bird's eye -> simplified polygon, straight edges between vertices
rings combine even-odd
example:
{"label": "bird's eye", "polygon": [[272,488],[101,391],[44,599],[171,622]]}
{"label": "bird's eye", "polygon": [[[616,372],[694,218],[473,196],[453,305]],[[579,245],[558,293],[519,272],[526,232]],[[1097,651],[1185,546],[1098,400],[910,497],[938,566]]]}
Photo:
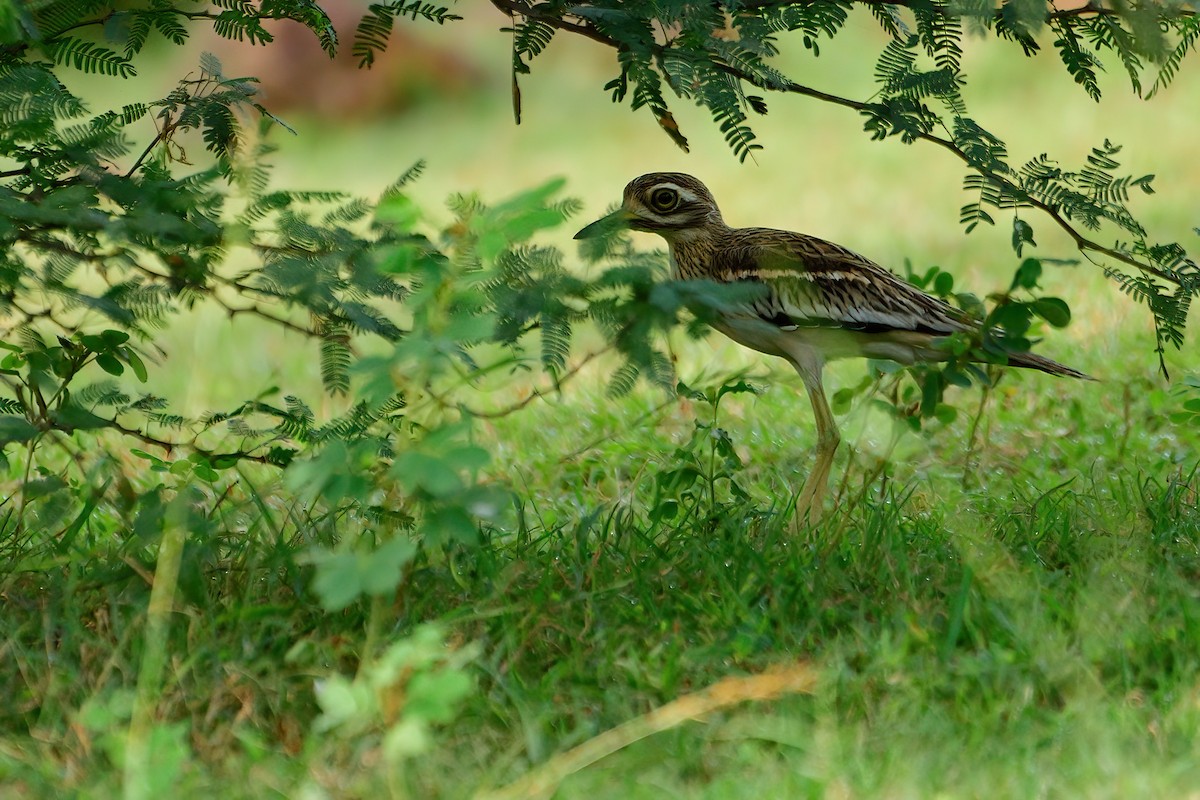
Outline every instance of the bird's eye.
{"label": "bird's eye", "polygon": [[650,204],[654,210],[661,212],[668,212],[674,209],[679,203],[679,195],[676,190],[669,188],[660,188],[653,191],[650,196]]}

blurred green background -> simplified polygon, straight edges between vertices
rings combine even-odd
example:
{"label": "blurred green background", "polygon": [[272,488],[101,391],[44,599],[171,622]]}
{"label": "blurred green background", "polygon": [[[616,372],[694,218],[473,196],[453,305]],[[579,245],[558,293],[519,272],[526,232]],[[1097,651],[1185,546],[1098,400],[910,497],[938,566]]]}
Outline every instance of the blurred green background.
{"label": "blurred green background", "polygon": [[[203,49],[217,54],[229,75],[260,76],[263,103],[297,131],[272,130],[275,186],[375,196],[419,158],[429,166],[409,192],[426,208],[440,210],[449,194],[477,192],[487,202],[563,175],[569,193],[585,202],[580,226],[618,201],[625,182],[647,171],[674,170],[695,174],[711,187],[729,223],[794,229],[840,242],[897,271],[938,265],[958,276],[957,288],[983,293],[1005,289],[1018,262],[1011,249],[1009,218],[965,234],[958,209],[972,198],[961,189],[964,165],[932,145],[869,140],[855,112],[805,97],[771,95],[768,115],[751,119],[763,148],[744,164],[734,158],[704,110],[680,99],[672,109],[692,149],[684,154],[660,131],[651,115],[611,103],[602,85],[618,73],[612,51],[581,38],[559,35],[522,80],[523,122],[514,125],[510,88],[510,35],[499,31],[509,20],[486,4],[464,4],[456,10],[467,19],[444,26],[401,20],[386,56],[370,71],[359,71],[349,51],[355,23],[367,4],[347,2],[334,7],[345,53],[331,64],[306,30],[276,25],[278,43],[258,48],[209,36],[198,38],[124,85],[125,97],[96,99],[96,106],[158,96],[196,65]],[[1157,173],[1156,195],[1135,197],[1132,210],[1148,226],[1152,241],[1178,241],[1195,253],[1197,241],[1195,127],[1200,101],[1200,72],[1185,67],[1171,87],[1148,101],[1134,96],[1119,64],[1109,63],[1099,104],[1073,83],[1052,51],[1028,59],[1012,44],[970,36],[965,44],[966,99],[976,120],[1008,142],[1013,164],[1046,152],[1066,169],[1078,169],[1091,148],[1108,139],[1125,146],[1121,174]],[[156,388],[191,413],[240,400],[271,383],[317,387],[314,359],[292,357],[300,342],[249,319],[230,320],[204,309],[170,332],[168,371]],[[1090,263],[1047,271],[1045,289],[1068,300],[1076,319],[1067,331],[1053,331],[1040,350],[1111,380],[1156,374],[1151,315],[1125,297]],[[779,64],[794,81],[861,101],[873,95],[875,58],[887,40],[867,13],[857,8],[837,42],[825,42],[819,58],[783,34]],[[697,344],[679,342],[684,373],[690,351],[705,364],[750,365],[764,360],[716,336]],[[1069,239],[1040,214],[1026,210],[1042,257],[1081,258]],[[574,257],[573,224],[544,239]],[[1190,353],[1171,352],[1167,360],[1176,372],[1196,369]],[[841,375],[860,376],[861,366],[836,366],[833,387]],[[451,218],[448,213],[427,220],[431,236]],[[640,247],[662,248],[658,238],[638,233]],[[221,364],[216,380],[194,367]]]}
{"label": "blurred green background", "polygon": [[[791,368],[713,335],[695,342],[677,330],[668,342],[683,381],[712,390],[743,369],[764,393],[728,395],[719,408],[645,387],[614,401],[603,390],[614,363],[598,359],[562,391],[500,420],[476,419],[471,434],[492,456],[480,479],[513,488],[515,513],[465,557],[432,547],[393,601],[372,604],[370,621],[394,613],[397,627],[381,633],[364,615],[319,613],[306,586],[281,580],[309,551],[309,500],[245,471],[211,506],[234,568],[191,571],[212,584],[209,605],[180,607],[189,649],[174,653],[167,708],[194,782],[237,796],[382,797],[366,738],[314,727],[313,679],[341,669],[410,622],[443,619],[455,643],[480,641],[479,690],[441,740],[409,765],[424,796],[459,796],[471,785],[498,785],[595,734],[724,675],[810,656],[826,678],[815,696],[744,707],[650,739],[575,777],[560,796],[855,797],[1183,796],[1196,779],[1195,424],[1170,421],[1184,397],[1158,374],[1152,321],[1041,215],[1027,211],[1042,258],[1081,258],[1079,266],[1047,269],[1045,291],[1068,300],[1076,318],[1066,330],[1043,329],[1038,351],[1102,378],[1087,384],[1012,369],[992,391],[953,390],[958,419],[917,434],[860,399],[839,422],[846,441],[834,470],[841,506],[831,528],[806,541],[778,523],[810,463],[813,415]],[[959,223],[964,166],[935,146],[869,140],[856,113],[803,97],[769,96],[770,114],[752,121],[763,149],[739,164],[704,111],[680,100],[672,109],[692,148],[681,153],[648,114],[612,104],[601,86],[618,73],[610,50],[560,35],[522,80],[524,123],[512,121],[509,20],[485,3],[459,3],[466,20],[443,27],[402,20],[387,55],[367,73],[348,54],[331,65],[306,31],[281,29],[276,45],[256,49],[208,36],[145,55],[137,78],[121,84],[66,75],[96,111],[163,96],[211,50],[231,75],[262,77],[262,102],[296,130],[272,129],[274,186],[375,197],[420,158],[428,168],[407,190],[427,212],[431,238],[452,221],[445,198],[471,192],[491,203],[560,175],[584,207],[578,219],[538,239],[561,248],[569,267],[587,270],[570,236],[619,200],[624,183],[645,171],[686,170],[710,185],[730,224],[792,228],[842,243],[899,272],[939,265],[977,295],[1008,289],[1016,265],[1008,218],[967,235]],[[1122,174],[1158,173],[1157,194],[1132,200],[1153,241],[1177,241],[1198,254],[1195,137],[1200,75],[1191,58],[1172,87],[1149,102],[1134,97],[1118,64],[1110,64],[1100,104],[1075,85],[1051,51],[1030,60],[1005,41],[966,40],[967,99],[976,120],[1009,143],[1015,165],[1045,152],[1073,170],[1106,138],[1124,145]],[[231,319],[208,304],[173,319],[148,387],[183,415],[226,409],[273,386],[308,399],[321,420],[352,402],[321,393],[315,342],[244,315]],[[110,702],[106,681],[132,683],[143,620],[141,596],[88,571],[89,584],[66,592],[63,642],[83,641],[77,664],[52,645],[31,602],[32,645],[17,654],[45,725],[73,719],[80,702]],[[861,101],[873,96],[875,59],[886,42],[871,16],[856,8],[846,29],[815,58],[796,37],[780,36],[780,68],[800,83]],[[726,428],[750,502],[722,505],[713,479],[710,500],[669,525],[650,521],[663,478],[687,463],[689,440],[706,457],[708,423]],[[82,731],[76,749],[39,730],[29,746],[0,747],[0,761],[30,764],[40,786],[117,786]],[[505,404],[549,379],[521,373],[470,396],[480,407]],[[826,371],[829,394],[863,379],[863,362],[843,361]],[[1166,353],[1174,376],[1197,372],[1194,321],[1185,350]],[[346,51],[365,2],[333,3]],[[360,521],[331,517],[349,545]],[[132,474],[147,474],[144,461],[122,451]],[[207,167],[199,141],[180,153]],[[635,233],[639,247],[663,249],[659,238]],[[97,583],[95,622],[75,607],[91,601]]]}

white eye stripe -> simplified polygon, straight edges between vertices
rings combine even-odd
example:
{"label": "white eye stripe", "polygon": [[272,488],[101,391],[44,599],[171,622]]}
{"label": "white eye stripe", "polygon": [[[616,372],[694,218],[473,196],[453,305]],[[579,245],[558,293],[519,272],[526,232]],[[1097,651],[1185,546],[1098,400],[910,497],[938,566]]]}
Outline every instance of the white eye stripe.
{"label": "white eye stripe", "polygon": [[694,202],[698,199],[696,194],[674,183],[662,183],[654,186],[647,195],[652,198],[655,194],[665,189],[676,193],[679,199],[679,204],[689,203]]}

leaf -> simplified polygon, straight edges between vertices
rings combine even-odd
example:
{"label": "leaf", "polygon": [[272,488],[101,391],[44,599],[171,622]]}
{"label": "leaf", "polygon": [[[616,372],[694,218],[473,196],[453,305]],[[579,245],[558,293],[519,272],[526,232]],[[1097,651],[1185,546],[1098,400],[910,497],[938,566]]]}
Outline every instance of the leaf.
{"label": "leaf", "polygon": [[60,477],[52,474],[44,478],[32,479],[23,484],[23,493],[27,500],[32,500],[47,496],[66,488],[70,485]]}
{"label": "leaf", "polygon": [[56,64],[68,64],[85,73],[97,73],[117,77],[128,78],[136,75],[136,69],[129,60],[112,50],[83,40],[69,37],[64,37],[47,45],[47,50]]}
{"label": "leaf", "polygon": [[104,419],[73,403],[67,403],[52,414],[55,425],[64,427],[69,430],[80,430],[97,429],[107,427],[111,424],[110,420]]}
{"label": "leaf", "polygon": [[423,490],[436,497],[444,497],[452,495],[462,490],[463,484],[457,472],[446,460],[419,451],[408,451],[396,457],[390,472],[406,488],[411,491]]}
{"label": "leaf", "polygon": [[417,553],[417,546],[412,540],[405,538],[395,538],[388,541],[359,561],[363,591],[368,595],[377,596],[388,594],[396,590],[401,582],[403,569]]}
{"label": "leaf", "polygon": [[0,415],[0,444],[27,441],[35,437],[38,433],[38,429],[22,417],[11,415]]}
{"label": "leaf", "polygon": [[954,278],[952,274],[941,270],[937,275],[934,281],[933,289],[934,293],[940,297],[944,297],[948,296],[952,293],[954,284]]}
{"label": "leaf", "polygon": [[123,359],[129,364],[133,371],[139,382],[145,383],[149,377],[145,366],[139,355],[131,347],[123,347],[118,351]]}
{"label": "leaf", "polygon": [[922,387],[921,416],[925,418],[932,417],[940,403],[944,390],[944,386],[941,373],[936,371],[930,371],[925,377]]}
{"label": "leaf", "polygon": [[1019,218],[1014,217],[1013,223],[1012,242],[1012,246],[1017,256],[1021,256],[1025,245],[1036,246],[1036,243],[1033,238],[1033,230],[1031,225],[1027,222]]}
{"label": "leaf", "polygon": [[958,415],[958,411],[956,407],[945,403],[938,403],[935,408],[933,416],[944,425],[949,425],[953,423]]}
{"label": "leaf", "polygon": [[130,335],[124,331],[109,329],[105,329],[99,336],[100,340],[104,342],[107,347],[106,349],[111,349],[124,344],[129,341]]}
{"label": "leaf", "polygon": [[418,205],[411,198],[404,194],[397,192],[384,197],[377,206],[375,210],[375,218],[376,222],[390,226],[402,232],[412,231],[421,218],[421,212]]}
{"label": "leaf", "polygon": [[355,719],[364,713],[369,706],[363,687],[359,687],[340,674],[334,673],[316,682],[314,694],[322,713],[313,726],[318,731],[329,730]]}
{"label": "leaf", "polygon": [[348,606],[362,594],[363,589],[362,580],[358,567],[358,555],[352,552],[332,553],[313,553],[310,559],[316,563],[316,571],[312,586],[323,608],[328,611],[338,611]]}
{"label": "leaf", "polygon": [[383,753],[388,760],[394,762],[403,758],[419,754],[428,750],[432,743],[428,724],[423,720],[406,716],[396,724],[389,728],[383,738],[382,745]]}
{"label": "leaf", "polygon": [[111,353],[107,352],[97,354],[96,362],[103,370],[112,375],[119,376],[123,374],[124,370],[124,366],[118,358]]}
{"label": "leaf", "polygon": [[322,334],[320,367],[323,386],[332,394],[346,394],[349,389],[349,368],[352,356],[349,344],[350,340],[349,334],[343,326],[332,326]]}
{"label": "leaf", "polygon": [[851,404],[856,393],[855,389],[847,387],[836,390],[831,399],[831,408],[834,413],[838,415],[842,415],[849,411]]}
{"label": "leaf", "polygon": [[[685,152],[690,152],[689,144],[687,139],[682,133],[672,113],[664,108],[659,110],[656,114],[656,120],[658,124],[678,147]],[[765,114],[765,104],[757,106],[755,110]]]}
{"label": "leaf", "polygon": [[457,542],[470,545],[476,544],[479,537],[479,530],[476,523],[463,508],[455,505],[438,508],[426,515],[422,529],[430,544],[442,544],[450,542]]}
{"label": "leaf", "polygon": [[418,672],[413,676],[407,688],[405,714],[435,723],[446,723],[453,720],[457,706],[473,689],[474,683],[470,676],[461,670],[453,669],[443,669],[438,671]]}
{"label": "leaf", "polygon": [[205,481],[210,483],[218,481],[220,476],[208,463],[195,463],[193,466],[193,474]]}
{"label": "leaf", "polygon": [[1032,305],[1034,313],[1041,317],[1051,325],[1057,328],[1063,328],[1070,324],[1071,314],[1068,304],[1059,298],[1051,297],[1043,297],[1035,300]]}
{"label": "leaf", "polygon": [[1043,269],[1040,261],[1032,258],[1026,258],[1015,272],[1010,291],[1021,289],[1032,290],[1036,288]]}

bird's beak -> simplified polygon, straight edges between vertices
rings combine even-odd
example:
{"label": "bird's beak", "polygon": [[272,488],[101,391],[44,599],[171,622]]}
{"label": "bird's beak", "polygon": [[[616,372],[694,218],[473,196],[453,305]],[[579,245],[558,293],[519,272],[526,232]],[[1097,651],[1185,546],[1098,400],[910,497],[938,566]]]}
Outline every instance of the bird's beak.
{"label": "bird's beak", "polygon": [[633,214],[622,207],[610,214],[588,225],[576,233],[573,238],[577,240],[609,236],[618,231],[628,229],[631,222],[634,218]]}

